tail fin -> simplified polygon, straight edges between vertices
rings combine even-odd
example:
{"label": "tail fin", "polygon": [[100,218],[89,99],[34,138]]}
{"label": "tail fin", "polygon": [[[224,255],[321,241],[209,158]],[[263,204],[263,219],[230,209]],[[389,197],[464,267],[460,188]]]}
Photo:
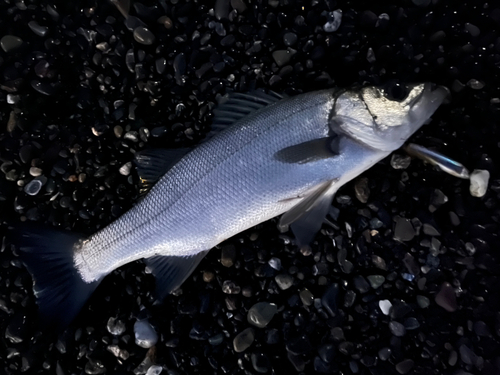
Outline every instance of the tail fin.
{"label": "tail fin", "polygon": [[40,320],[43,325],[60,330],[66,328],[77,315],[100,281],[89,283],[84,282],[74,265],[73,254],[74,246],[82,237],[73,233],[27,224],[14,226],[14,243],[17,247],[21,258],[33,278],[34,284],[33,288],[39,309]]}

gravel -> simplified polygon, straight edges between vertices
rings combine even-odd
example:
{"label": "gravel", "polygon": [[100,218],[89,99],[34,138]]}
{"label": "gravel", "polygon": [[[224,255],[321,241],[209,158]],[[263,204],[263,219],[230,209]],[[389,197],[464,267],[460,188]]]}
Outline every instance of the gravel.
{"label": "gravel", "polygon": [[[0,372],[7,374],[99,374],[103,373],[166,374],[326,373],[365,374],[498,374],[500,370],[500,258],[499,254],[500,180],[498,163],[500,100],[500,9],[493,2],[480,4],[425,0],[352,3],[236,0],[131,2],[127,0],[42,3],[7,0],[0,5],[0,12],[6,15],[0,25],[0,204],[2,214],[0,271]],[[405,82],[430,81],[450,88],[451,98],[411,140],[457,160],[474,172],[471,181],[457,179],[398,151],[338,191],[327,221],[309,249],[298,249],[290,232],[280,233],[273,219],[223,242],[211,251],[180,289],[161,304],[154,304],[154,279],[138,261],[116,270],[103,281],[77,319],[62,333],[40,330],[31,279],[7,238],[7,225],[22,219],[90,235],[117,218],[140,199],[140,184],[132,163],[135,152],[145,149],[195,147],[209,132],[213,111],[220,96],[232,90],[245,92],[261,87],[290,95],[335,86],[346,87],[357,84],[389,84],[397,92]],[[135,344],[136,332],[146,347]]]}

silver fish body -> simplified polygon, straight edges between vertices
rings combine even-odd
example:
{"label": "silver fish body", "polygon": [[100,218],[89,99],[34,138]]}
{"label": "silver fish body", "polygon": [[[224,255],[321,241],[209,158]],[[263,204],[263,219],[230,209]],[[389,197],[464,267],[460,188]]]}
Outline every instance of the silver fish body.
{"label": "silver fish body", "polygon": [[[184,157],[163,176],[142,201],[116,221],[90,238],[74,257],[84,280],[91,281],[99,279],[116,268],[134,260],[160,255],[167,256],[189,256],[208,249],[246,229],[288,211],[316,187],[328,181],[335,181],[335,190],[385,157],[394,149],[400,147],[406,138],[383,150],[368,146],[343,131],[332,120],[338,100],[344,92],[332,89],[287,98],[265,107],[246,117],[195,149]],[[275,158],[276,153],[288,147],[321,138],[327,138],[332,130],[340,133],[339,154],[304,163],[287,163]],[[441,93],[436,100],[440,101]]]}
{"label": "silver fish body", "polygon": [[[373,87],[349,90],[332,89],[308,93],[288,98],[282,98],[262,93],[233,95],[222,107],[213,122],[230,126],[185,155],[163,175],[144,198],[117,220],[85,240],[77,242],[70,234],[50,234],[58,246],[48,246],[48,233],[39,231],[23,237],[21,256],[33,276],[41,315],[63,327],[73,319],[103,277],[115,269],[134,260],[144,258],[157,278],[157,294],[161,297],[180,285],[212,247],[242,231],[281,214],[280,227],[290,226],[299,243],[308,243],[319,229],[331,204],[335,192],[343,185],[397,149],[431,116],[447,95],[446,89],[426,83],[409,86],[407,97],[400,100],[390,99],[383,90]],[[50,262],[61,265],[55,268]]]}

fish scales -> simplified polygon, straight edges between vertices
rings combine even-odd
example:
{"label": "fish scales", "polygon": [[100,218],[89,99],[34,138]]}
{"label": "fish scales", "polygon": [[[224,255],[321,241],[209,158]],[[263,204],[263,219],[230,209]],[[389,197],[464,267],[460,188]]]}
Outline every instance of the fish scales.
{"label": "fish scales", "polygon": [[[80,271],[86,280],[95,280],[122,265],[137,259],[160,255],[191,255],[210,248],[239,232],[278,215],[286,211],[298,202],[289,198],[296,197],[323,182],[339,177],[343,171],[338,168],[352,168],[338,159],[320,160],[311,165],[289,164],[274,160],[273,154],[286,147],[318,138],[327,137],[330,131],[328,119],[334,104],[334,90],[324,90],[286,99],[282,102],[262,109],[199,146],[187,155],[168,172],[137,205],[116,221],[91,237],[81,250],[79,255],[86,267],[81,267]],[[356,158],[361,165],[362,150],[357,150]],[[386,155],[373,151],[380,159]]]}

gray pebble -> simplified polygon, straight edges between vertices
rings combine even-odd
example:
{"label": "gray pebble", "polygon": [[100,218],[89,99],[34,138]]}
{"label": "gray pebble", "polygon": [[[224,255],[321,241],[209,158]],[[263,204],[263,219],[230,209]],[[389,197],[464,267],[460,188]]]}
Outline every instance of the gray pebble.
{"label": "gray pebble", "polygon": [[252,306],[249,310],[247,314],[247,319],[249,323],[259,328],[263,328],[267,326],[277,312],[278,310],[276,305],[272,303],[266,302],[259,302]]}
{"label": "gray pebble", "polygon": [[23,44],[23,40],[20,38],[16,36],[12,35],[6,35],[0,39],[0,45],[3,50],[8,53],[9,52],[14,50],[18,48]]}
{"label": "gray pebble", "polygon": [[133,34],[134,38],[137,42],[142,44],[145,45],[151,45],[155,41],[155,37],[153,33],[143,26],[139,26],[134,29]]}
{"label": "gray pebble", "polygon": [[413,367],[414,365],[414,361],[410,359],[405,359],[397,364],[396,366],[396,370],[401,374],[405,374],[409,372]]}
{"label": "gray pebble", "polygon": [[367,277],[368,281],[373,289],[376,289],[380,287],[385,281],[385,277],[381,275],[370,275],[368,276]]}
{"label": "gray pebble", "polygon": [[409,219],[398,217],[396,218],[396,222],[394,234],[394,239],[398,241],[410,241],[414,238],[415,234],[415,231]]}
{"label": "gray pebble", "polygon": [[233,345],[235,352],[239,353],[244,351],[249,347],[251,346],[253,342],[255,337],[254,334],[254,329],[252,328],[247,328],[238,334],[233,340]]}
{"label": "gray pebble", "polygon": [[290,288],[293,284],[294,279],[293,278],[291,275],[287,274],[278,274],[277,276],[276,274],[275,280],[278,286],[281,290],[285,290]]}
{"label": "gray pebble", "polygon": [[435,298],[435,302],[444,309],[449,312],[453,312],[457,309],[457,305],[455,292],[452,286],[447,281],[441,285],[440,291],[437,294]]}
{"label": "gray pebble", "polygon": [[41,180],[37,179],[34,179],[28,183],[24,188],[24,191],[29,195],[33,196],[37,194],[38,194],[41,189],[42,185],[43,185]]}
{"label": "gray pebble", "polygon": [[37,35],[42,37],[46,35],[48,31],[48,28],[44,26],[39,25],[36,21],[30,21],[28,24],[28,25],[33,32]]}

